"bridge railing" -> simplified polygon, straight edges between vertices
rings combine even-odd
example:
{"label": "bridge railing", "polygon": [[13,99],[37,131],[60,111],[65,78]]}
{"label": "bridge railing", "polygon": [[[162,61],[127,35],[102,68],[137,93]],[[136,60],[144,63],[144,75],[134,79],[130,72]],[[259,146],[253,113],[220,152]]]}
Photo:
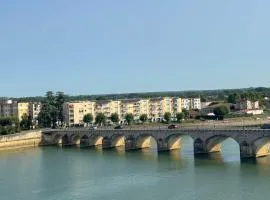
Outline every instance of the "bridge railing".
{"label": "bridge railing", "polygon": [[[251,124],[247,124],[240,122],[227,123],[226,121],[212,121],[214,122],[200,123],[190,123],[176,124],[178,125],[180,129],[230,129],[246,129],[244,130],[253,129],[259,129],[261,126],[261,124],[255,123]],[[164,124],[150,125],[146,124],[144,125],[134,125],[126,126],[122,129],[119,130],[164,130],[168,129],[169,124]],[[55,131],[68,130],[75,130],[73,131],[80,130],[91,130],[91,128],[87,127],[83,127],[85,128],[73,128],[55,129],[51,129]],[[115,130],[113,126],[102,126],[104,127],[100,127],[96,130]]]}

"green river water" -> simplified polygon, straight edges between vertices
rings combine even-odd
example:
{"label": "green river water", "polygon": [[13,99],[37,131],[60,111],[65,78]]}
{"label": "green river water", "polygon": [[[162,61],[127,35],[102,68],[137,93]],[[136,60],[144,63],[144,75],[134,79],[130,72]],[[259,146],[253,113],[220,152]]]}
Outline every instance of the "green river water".
{"label": "green river water", "polygon": [[216,153],[206,157],[193,157],[192,139],[186,137],[183,142],[183,150],[157,154],[155,149],[129,152],[118,150],[108,150],[71,148],[49,147],[0,152],[0,200],[115,200],[198,200],[250,200],[270,199],[270,158],[266,157],[247,162],[241,162],[239,158],[239,147],[233,140],[226,140],[223,144],[221,153]]}

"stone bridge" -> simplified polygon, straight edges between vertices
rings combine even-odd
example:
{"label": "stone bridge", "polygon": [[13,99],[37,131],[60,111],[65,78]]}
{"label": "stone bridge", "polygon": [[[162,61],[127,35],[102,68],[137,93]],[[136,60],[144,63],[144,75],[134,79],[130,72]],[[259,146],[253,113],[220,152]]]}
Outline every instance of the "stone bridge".
{"label": "stone bridge", "polygon": [[42,138],[43,144],[79,145],[84,147],[101,145],[103,149],[123,146],[127,151],[151,147],[150,139],[152,138],[157,142],[157,151],[167,151],[181,148],[181,140],[183,136],[189,136],[193,139],[194,147],[194,154],[203,154],[215,152],[219,152],[221,149],[221,143],[228,138],[231,138],[239,144],[240,152],[240,157],[244,158],[265,156],[270,153],[270,129],[226,129],[194,129],[191,128],[187,129],[150,129],[146,130],[140,129],[102,130],[88,130],[84,129],[70,130],[51,130],[43,131]]}

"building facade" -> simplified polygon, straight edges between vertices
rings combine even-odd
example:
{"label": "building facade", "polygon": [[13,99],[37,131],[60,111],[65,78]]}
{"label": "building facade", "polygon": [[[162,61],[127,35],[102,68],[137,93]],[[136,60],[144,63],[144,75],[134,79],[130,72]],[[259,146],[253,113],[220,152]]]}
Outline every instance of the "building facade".
{"label": "building facade", "polygon": [[21,121],[23,116],[26,115],[28,116],[29,114],[29,103],[27,102],[20,102],[9,100],[5,101],[0,102],[0,116],[9,117],[16,117]]}
{"label": "building facade", "polygon": [[67,126],[72,126],[76,125],[83,124],[83,119],[84,115],[90,113],[95,117],[97,113],[102,113],[109,119],[113,113],[117,113],[119,115],[120,121],[124,121],[127,114],[133,114],[135,120],[139,120],[141,115],[146,114],[149,120],[154,121],[162,121],[166,112],[170,112],[174,118],[178,112],[179,113],[182,112],[182,99],[177,97],[159,97],[161,98],[141,99],[131,99],[113,100],[91,101],[73,102],[64,104],[63,109],[64,120]]}
{"label": "building facade", "polygon": [[201,103],[201,99],[199,98],[183,98],[182,101],[182,109],[189,110],[200,110],[202,108]]}
{"label": "building facade", "polygon": [[35,123],[37,124],[38,118],[38,116],[41,110],[41,103],[39,102],[30,102],[29,105],[29,114]]}
{"label": "building facade", "polygon": [[80,125],[84,124],[83,119],[86,114],[92,114],[94,118],[95,116],[95,102],[87,101],[82,101],[78,102],[70,102],[64,103],[63,108],[63,110],[64,122],[66,126],[73,126]]}

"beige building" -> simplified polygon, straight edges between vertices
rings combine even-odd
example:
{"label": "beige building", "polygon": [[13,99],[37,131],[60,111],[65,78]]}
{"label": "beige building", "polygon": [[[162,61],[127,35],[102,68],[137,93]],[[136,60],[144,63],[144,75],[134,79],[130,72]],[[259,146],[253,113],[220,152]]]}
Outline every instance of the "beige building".
{"label": "beige building", "polygon": [[27,102],[20,102],[16,105],[18,106],[17,116],[21,122],[23,116],[25,115],[28,116],[29,114],[29,103]]}
{"label": "beige building", "polygon": [[10,100],[5,101],[1,102],[0,103],[0,116],[11,116],[16,117],[21,121],[23,116],[26,115],[28,116],[29,114],[29,103],[25,102],[18,102]]}
{"label": "beige building", "polygon": [[99,113],[103,113],[108,118],[112,115],[110,114],[117,113],[120,117],[121,113],[121,101],[105,100],[101,100],[96,102],[95,110],[95,114]]}
{"label": "beige building", "polygon": [[165,113],[168,112],[169,112],[172,114],[174,113],[174,109],[179,110],[179,106],[173,104],[179,102],[178,100],[174,101],[173,98],[169,97],[165,97],[163,98],[154,98],[150,99],[149,112],[150,117],[152,120],[153,121],[162,121]]}
{"label": "beige building", "polygon": [[174,98],[173,99],[173,110],[172,115],[175,116],[176,116],[177,113],[181,113],[182,111],[182,99],[177,97],[176,97]]}
{"label": "beige building", "polygon": [[83,124],[83,116],[88,113],[90,113],[95,117],[97,113],[102,113],[109,119],[113,113],[117,113],[119,116],[121,121],[125,119],[126,114],[130,113],[134,115],[134,119],[138,120],[142,114],[146,114],[152,121],[164,120],[163,119],[165,112],[170,112],[174,117],[178,112],[182,112],[182,102],[181,98],[163,97],[165,98],[141,99],[134,99],[112,100],[102,100],[94,102],[95,101],[86,101],[70,103],[65,103],[63,109],[64,118],[67,126],[71,126],[81,124]]}
{"label": "beige building", "polygon": [[71,126],[80,125],[84,124],[83,119],[85,115],[90,113],[91,114],[95,117],[95,102],[89,101],[82,101],[78,102],[70,102],[64,103],[63,108],[64,123],[68,126]]}
{"label": "beige building", "polygon": [[133,114],[135,119],[138,119],[140,110],[140,103],[139,105],[140,100],[138,99],[126,99],[121,101],[121,119],[124,119],[127,113],[128,114]]}

